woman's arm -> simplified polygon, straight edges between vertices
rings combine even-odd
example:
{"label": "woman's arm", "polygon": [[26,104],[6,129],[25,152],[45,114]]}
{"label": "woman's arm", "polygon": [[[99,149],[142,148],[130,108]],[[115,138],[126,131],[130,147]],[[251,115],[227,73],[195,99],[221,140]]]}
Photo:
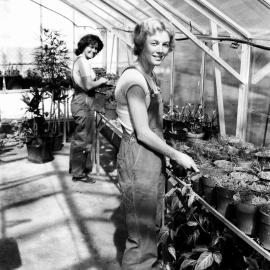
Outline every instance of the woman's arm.
{"label": "woman's arm", "polygon": [[107,83],[108,79],[102,77],[99,79],[95,81],[96,80],[93,80],[91,76],[87,76],[85,77],[81,77],[81,80],[85,90],[87,91],[91,90],[90,91],[99,86],[103,84]]}
{"label": "woman's arm", "polygon": [[142,142],[148,146],[152,149],[174,160],[185,168],[188,169],[192,169],[196,171],[199,171],[195,163],[191,157],[185,154],[178,151],[171,147],[163,140],[154,133],[150,128],[148,124],[148,120],[147,107],[145,101],[145,94],[142,88],[138,86],[133,86],[127,91],[127,96],[128,104],[131,116],[138,139],[138,140]]}
{"label": "woman's arm", "polygon": [[108,81],[107,79],[102,77],[98,80],[93,80],[93,78],[91,76],[91,67],[90,67],[88,62],[86,59],[80,58],[78,61],[80,75],[81,77],[81,82],[85,91],[90,91],[99,86],[106,83]]}

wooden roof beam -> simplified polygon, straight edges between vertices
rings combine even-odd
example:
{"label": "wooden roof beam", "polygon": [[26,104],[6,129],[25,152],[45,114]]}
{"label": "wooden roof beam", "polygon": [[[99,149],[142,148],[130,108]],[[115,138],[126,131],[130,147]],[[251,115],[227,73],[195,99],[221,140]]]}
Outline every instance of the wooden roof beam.
{"label": "wooden roof beam", "polygon": [[117,12],[122,16],[129,20],[135,24],[139,23],[139,20],[136,18],[131,14],[127,11],[121,7],[121,6],[114,2],[112,4],[112,1],[104,0],[99,0]]}
{"label": "wooden roof beam", "polygon": [[240,74],[236,71],[228,64],[222,59],[218,56],[208,47],[202,42],[192,33],[183,25],[177,20],[166,10],[155,1],[157,0],[144,0],[151,6],[158,11],[161,15],[170,20],[173,25],[179,30],[184,33],[187,37],[189,37],[192,42],[207,53],[214,61],[220,65],[232,75],[242,83],[246,83],[245,82]]}
{"label": "wooden roof beam", "polygon": [[131,48],[133,47],[131,43],[131,42],[114,30],[112,26],[101,17],[88,9],[87,13],[83,11],[77,7],[66,0],[59,0],[61,1],[70,7],[78,12],[83,15],[90,20],[93,21],[99,25],[100,25],[105,28],[112,33],[117,37],[124,42]]}
{"label": "wooden roof beam", "polygon": [[251,38],[251,34],[240,26],[230,18],[223,13],[211,4],[205,0],[185,0],[188,4],[197,10],[208,18],[213,21],[217,24],[221,26],[227,31],[232,34],[236,34],[237,36],[242,38],[249,39]]}
{"label": "wooden roof beam", "polygon": [[207,32],[197,24],[194,22],[189,18],[185,15],[166,3],[166,1],[164,1],[156,0],[156,2],[171,13],[182,21],[188,25],[192,28],[193,28],[201,34],[205,35]]}

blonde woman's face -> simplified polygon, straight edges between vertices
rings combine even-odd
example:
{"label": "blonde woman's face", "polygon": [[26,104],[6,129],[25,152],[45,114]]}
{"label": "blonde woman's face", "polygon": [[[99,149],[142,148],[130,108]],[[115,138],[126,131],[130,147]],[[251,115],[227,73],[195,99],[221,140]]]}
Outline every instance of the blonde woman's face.
{"label": "blonde woman's face", "polygon": [[144,48],[141,56],[151,65],[156,66],[160,65],[169,52],[170,44],[170,39],[169,34],[165,31],[156,31],[156,33],[152,35],[147,35]]}

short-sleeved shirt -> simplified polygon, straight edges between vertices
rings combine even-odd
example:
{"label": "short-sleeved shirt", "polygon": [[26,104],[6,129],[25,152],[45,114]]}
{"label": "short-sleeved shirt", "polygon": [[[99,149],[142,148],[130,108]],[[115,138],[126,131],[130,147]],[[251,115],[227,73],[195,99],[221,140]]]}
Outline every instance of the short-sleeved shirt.
{"label": "short-sleeved shirt", "polygon": [[73,69],[72,74],[73,79],[76,84],[86,91],[87,91],[84,86],[82,82],[82,77],[88,77],[90,76],[92,80],[95,80],[96,76],[95,72],[92,67],[89,61],[83,56],[85,55],[79,55],[75,61],[73,65]]}
{"label": "short-sleeved shirt", "polygon": [[149,75],[145,74],[143,75],[141,72],[134,68],[130,68],[125,70],[119,79],[116,86],[115,93],[115,98],[117,102],[117,106],[116,110],[118,115],[118,119],[121,124],[129,134],[133,134],[134,128],[128,107],[127,94],[128,90],[133,86],[137,86],[141,87],[144,91],[145,95],[145,100],[147,108],[149,107],[150,103],[150,93],[148,85],[152,88],[157,91],[157,87],[153,80]]}

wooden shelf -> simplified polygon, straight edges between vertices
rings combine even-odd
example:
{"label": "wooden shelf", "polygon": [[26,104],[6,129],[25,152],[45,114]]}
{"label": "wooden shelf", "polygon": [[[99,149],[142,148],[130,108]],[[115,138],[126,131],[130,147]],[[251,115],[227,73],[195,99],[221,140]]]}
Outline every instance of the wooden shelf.
{"label": "wooden shelf", "polygon": [[[233,224],[210,205],[201,197],[196,193],[194,192],[197,199],[201,204],[207,208],[209,212],[215,216],[218,219],[228,228],[243,240],[265,258],[269,261],[270,261],[270,253],[250,237],[244,233],[240,230]],[[179,184],[182,186],[188,185],[176,176],[168,169],[167,168],[167,173],[170,177],[170,181],[173,186]]]}

